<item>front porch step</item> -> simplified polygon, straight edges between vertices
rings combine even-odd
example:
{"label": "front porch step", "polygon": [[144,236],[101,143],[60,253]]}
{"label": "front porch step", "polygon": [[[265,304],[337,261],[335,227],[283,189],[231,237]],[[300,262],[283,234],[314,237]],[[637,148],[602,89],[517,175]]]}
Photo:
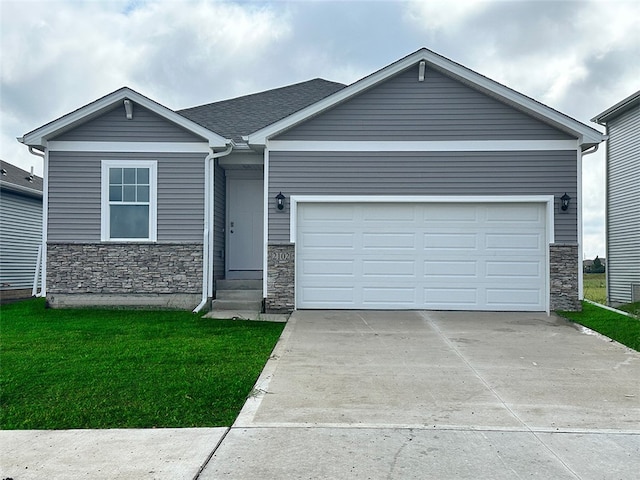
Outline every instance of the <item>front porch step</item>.
{"label": "front porch step", "polygon": [[238,290],[216,290],[216,298],[219,300],[230,300],[253,301],[262,301],[262,290],[256,290],[240,289]]}

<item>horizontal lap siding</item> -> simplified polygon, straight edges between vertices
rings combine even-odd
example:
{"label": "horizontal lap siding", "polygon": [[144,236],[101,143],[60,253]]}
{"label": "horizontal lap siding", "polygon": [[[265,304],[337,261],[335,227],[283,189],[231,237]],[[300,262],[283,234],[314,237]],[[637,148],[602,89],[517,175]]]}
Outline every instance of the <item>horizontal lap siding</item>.
{"label": "horizontal lap siding", "polygon": [[342,141],[391,140],[396,141],[423,140],[458,140],[571,139],[568,135],[550,126],[433,69],[427,69],[425,82],[417,82],[417,65],[406,71],[330,110],[278,136],[276,140],[325,140]]}
{"label": "horizontal lap siding", "polygon": [[572,202],[568,212],[559,212],[558,199],[566,191],[573,199],[577,197],[576,151],[537,152],[340,152],[270,152],[269,163],[270,186],[269,229],[269,243],[289,243],[289,210],[276,212],[274,197],[281,191],[288,197],[295,195],[439,195],[555,195],[556,201],[555,241],[559,243],[575,243],[577,239],[577,202]]}
{"label": "horizontal lap siding", "polygon": [[202,242],[204,211],[204,162],[205,154],[153,153],[121,153],[51,152],[49,156],[49,211],[48,242],[100,242],[101,202],[101,160],[158,160],[158,242]]}
{"label": "horizontal lap siding", "polygon": [[122,104],[116,108],[65,133],[56,137],[56,141],[98,141],[103,142],[107,141],[122,142],[201,142],[202,140],[186,130],[164,119],[158,115],[136,104],[133,107],[133,117],[130,121],[126,119],[124,107]]}
{"label": "horizontal lap siding", "polygon": [[607,261],[609,292],[609,301],[617,304],[632,302],[631,284],[640,284],[640,211],[640,151],[638,137],[640,133],[640,107],[636,107],[608,123],[608,132],[610,136],[608,143],[608,242]]}
{"label": "horizontal lap siding", "polygon": [[2,205],[0,209],[0,288],[4,290],[32,288],[39,246],[42,238],[42,200],[15,194],[2,190],[0,201]]}

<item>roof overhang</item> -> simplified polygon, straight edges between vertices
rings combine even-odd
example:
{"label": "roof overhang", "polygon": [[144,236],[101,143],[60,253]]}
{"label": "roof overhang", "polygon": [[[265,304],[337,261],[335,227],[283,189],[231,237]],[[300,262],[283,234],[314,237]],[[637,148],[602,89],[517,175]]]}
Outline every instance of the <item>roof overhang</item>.
{"label": "roof overhang", "polygon": [[36,198],[42,198],[43,194],[41,190],[34,189],[12,183],[0,179],[0,189],[8,191],[14,193],[31,197]]}
{"label": "roof overhang", "polygon": [[206,140],[211,148],[222,148],[233,143],[230,139],[225,138],[186,118],[170,109],[127,87],[123,87],[97,100],[28,133],[17,139],[23,144],[34,147],[40,150],[47,147],[47,141],[92,119],[101,115],[118,103],[129,100],[155,113],[169,121],[181,127]]}
{"label": "roof overhang", "polygon": [[605,126],[607,122],[634,107],[640,105],[640,90],[614,105],[591,119],[591,121]]}
{"label": "roof overhang", "polygon": [[269,139],[383,82],[393,76],[423,61],[430,67],[438,70],[462,82],[514,107],[577,138],[582,149],[585,150],[603,141],[606,137],[597,130],[530,98],[427,49],[423,48],[335,93],[316,103],[251,134],[248,139],[250,145],[265,145]]}

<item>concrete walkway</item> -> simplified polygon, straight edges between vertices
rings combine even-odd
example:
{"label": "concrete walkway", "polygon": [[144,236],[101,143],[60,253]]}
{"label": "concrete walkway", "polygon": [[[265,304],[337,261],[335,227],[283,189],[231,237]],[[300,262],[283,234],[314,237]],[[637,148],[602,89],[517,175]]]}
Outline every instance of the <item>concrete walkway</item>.
{"label": "concrete walkway", "polygon": [[0,479],[64,478],[121,479],[291,479],[331,478],[376,479],[473,478],[636,479],[640,470],[640,354],[607,339],[581,330],[557,317],[540,314],[424,312],[303,312],[293,314],[275,351],[257,383],[259,394],[249,399],[232,429],[182,429],[39,432],[0,432]]}

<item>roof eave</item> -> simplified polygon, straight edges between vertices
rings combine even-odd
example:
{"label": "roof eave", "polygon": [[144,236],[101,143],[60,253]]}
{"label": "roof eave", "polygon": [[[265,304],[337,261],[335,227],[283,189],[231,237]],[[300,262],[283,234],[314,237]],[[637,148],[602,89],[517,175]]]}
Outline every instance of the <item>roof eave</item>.
{"label": "roof eave", "polygon": [[599,143],[605,139],[602,133],[574,119],[552,109],[532,99],[427,49],[424,48],[370,75],[310,106],[297,112],[292,115],[261,129],[249,135],[249,143],[255,145],[265,145],[268,139],[283,132],[376,85],[412,66],[422,60],[443,71],[480,89],[490,93],[524,111],[574,136],[580,140],[580,145]]}
{"label": "roof eave", "polygon": [[637,104],[640,105],[640,90],[639,90],[594,117],[590,120],[593,122],[604,126],[610,120],[620,115],[633,107]]}

